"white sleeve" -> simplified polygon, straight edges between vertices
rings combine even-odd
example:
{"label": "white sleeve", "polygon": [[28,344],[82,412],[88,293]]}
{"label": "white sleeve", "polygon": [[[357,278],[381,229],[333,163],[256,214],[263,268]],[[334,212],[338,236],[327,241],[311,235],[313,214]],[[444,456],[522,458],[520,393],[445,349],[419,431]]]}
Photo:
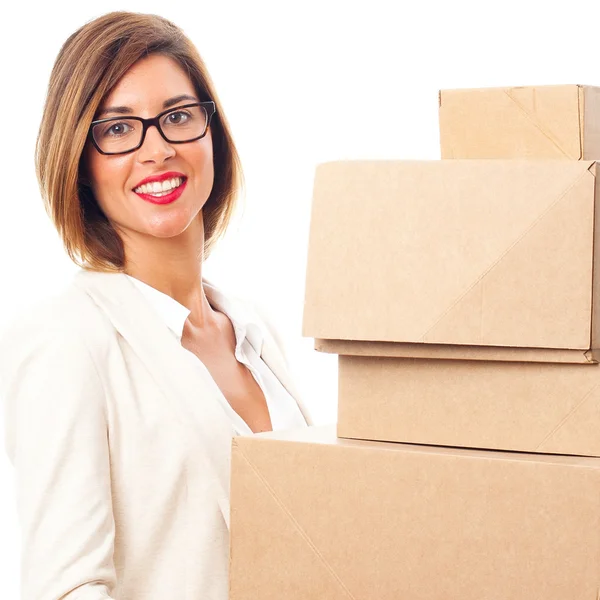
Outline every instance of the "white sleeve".
{"label": "white sleeve", "polygon": [[113,563],[114,524],[112,506],[109,450],[104,388],[90,351],[78,333],[56,326],[38,327],[14,326],[0,340],[0,398],[5,404],[5,437],[7,453],[15,468],[18,517],[22,533],[21,578],[21,600],[112,600],[116,581]]}

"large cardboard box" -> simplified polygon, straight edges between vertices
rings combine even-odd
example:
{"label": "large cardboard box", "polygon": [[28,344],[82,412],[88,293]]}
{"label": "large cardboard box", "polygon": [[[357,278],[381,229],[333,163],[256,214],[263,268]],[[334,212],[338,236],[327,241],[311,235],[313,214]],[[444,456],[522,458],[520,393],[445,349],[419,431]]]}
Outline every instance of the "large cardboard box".
{"label": "large cardboard box", "polygon": [[336,439],[333,427],[234,438],[232,454],[230,600],[376,599],[381,600],[597,600],[600,593],[600,460],[587,458],[455,449]]}
{"label": "large cardboard box", "polygon": [[556,85],[552,86],[443,90],[439,93],[439,114],[441,149],[442,158],[549,159],[593,160],[600,159],[600,88],[577,85]]}
{"label": "large cardboard box", "polygon": [[599,277],[595,275],[600,244],[594,243],[598,236],[596,205],[600,196],[596,162],[544,160],[533,161],[457,160],[449,161],[348,161],[319,164],[315,179],[306,278],[303,335],[320,340],[362,342],[378,343],[376,352],[394,352],[395,344],[409,344],[402,349],[407,356],[415,346],[423,356],[429,345],[456,346],[440,358],[467,358],[473,347],[492,347],[487,357],[497,360],[531,360],[577,362],[597,361],[600,338],[600,322],[597,317]]}
{"label": "large cardboard box", "polygon": [[600,365],[527,363],[509,362],[339,356],[338,417],[338,436],[351,438],[533,452],[595,456],[600,458]]}

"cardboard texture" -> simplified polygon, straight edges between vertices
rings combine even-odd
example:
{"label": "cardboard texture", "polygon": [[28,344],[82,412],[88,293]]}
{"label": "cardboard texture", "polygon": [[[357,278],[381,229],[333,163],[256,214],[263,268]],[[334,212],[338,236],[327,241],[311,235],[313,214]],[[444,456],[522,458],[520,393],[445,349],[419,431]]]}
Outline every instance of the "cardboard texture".
{"label": "cardboard texture", "polygon": [[597,360],[598,334],[592,295],[594,267],[595,207],[598,191],[596,162],[543,160],[531,161],[459,160],[451,161],[347,161],[319,164],[315,179],[306,278],[303,335],[319,339],[419,344],[421,355],[428,344],[501,347],[511,351],[498,351],[499,360],[520,360],[516,348],[539,349],[540,359],[583,363]]}
{"label": "cardboard texture", "polygon": [[598,364],[592,352],[585,352],[555,349],[539,349],[481,346],[405,343],[314,339],[314,349],[320,352],[342,355],[362,356],[430,358],[458,360],[503,361],[589,364]]}
{"label": "cardboard texture", "polygon": [[312,428],[300,431],[234,438],[232,450],[230,600],[301,600],[323,598],[330,600],[375,599],[382,600],[533,600],[597,600],[600,589],[600,463],[599,459],[453,449],[336,439],[334,428]]}
{"label": "cardboard texture", "polygon": [[439,93],[439,116],[441,153],[442,159],[526,159],[550,159],[593,160],[600,159],[600,88],[576,85],[558,85],[552,86],[443,90]]}
{"label": "cardboard texture", "polygon": [[338,414],[338,436],[350,438],[519,451],[593,456],[600,457],[600,365],[554,364],[534,363],[339,356]]}

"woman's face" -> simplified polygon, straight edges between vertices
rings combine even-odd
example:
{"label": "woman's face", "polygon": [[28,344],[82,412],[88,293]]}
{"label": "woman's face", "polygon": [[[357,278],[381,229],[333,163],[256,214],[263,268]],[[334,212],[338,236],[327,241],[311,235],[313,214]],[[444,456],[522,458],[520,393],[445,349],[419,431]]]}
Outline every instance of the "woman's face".
{"label": "woman's face", "polygon": [[[116,229],[133,239],[140,234],[163,238],[177,236],[186,230],[201,211],[211,192],[214,177],[211,134],[210,129],[202,139],[182,144],[171,144],[163,139],[156,127],[149,127],[143,144],[138,150],[122,155],[101,155],[88,140],[84,152],[83,159],[94,196],[106,216]],[[96,119],[125,115],[124,111],[103,111],[116,107],[130,107],[126,115],[151,118],[166,110],[165,103],[175,97],[186,96],[168,109],[199,101],[192,83],[180,66],[171,58],[160,55],[150,55],[135,63],[114,88],[99,108]],[[134,191],[145,178],[173,172],[185,180],[184,192],[174,201],[166,204],[152,203]],[[111,133],[124,131],[118,125]],[[203,231],[201,226],[193,231]]]}

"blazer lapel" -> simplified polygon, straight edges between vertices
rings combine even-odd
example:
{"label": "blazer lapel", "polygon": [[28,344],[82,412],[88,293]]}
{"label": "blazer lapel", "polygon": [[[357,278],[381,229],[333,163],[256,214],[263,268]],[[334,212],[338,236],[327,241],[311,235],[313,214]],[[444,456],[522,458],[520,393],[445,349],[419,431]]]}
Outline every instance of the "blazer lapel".
{"label": "blazer lapel", "polygon": [[308,426],[313,425],[312,420],[305,404],[293,381],[285,364],[284,359],[275,341],[267,330],[265,336],[261,356],[263,360],[288,392],[295,400]]}
{"label": "blazer lapel", "polygon": [[118,331],[147,368],[149,373],[170,403],[176,416],[180,420],[183,430],[205,461],[215,495],[226,523],[229,528],[229,497],[230,451],[234,430],[219,403],[220,390],[206,369],[206,377],[202,376],[203,368],[196,368],[181,354],[187,352],[160,320],[149,305],[141,299],[140,293],[125,274],[81,270],[75,275],[74,283],[84,290],[104,312]]}
{"label": "blazer lapel", "polygon": [[[296,402],[304,418],[308,425],[314,425],[308,411],[301,397],[285,364],[285,360],[281,352],[277,343],[271,334],[268,326],[264,319],[259,316],[255,310],[252,310],[250,306],[243,304],[232,299],[227,299],[231,303],[235,303],[236,313],[244,318],[248,321],[252,321],[260,324],[264,334],[264,340],[260,356],[276,377]],[[203,283],[206,295],[212,306],[222,311],[226,308],[221,303],[222,294],[216,287],[204,279]]]}

